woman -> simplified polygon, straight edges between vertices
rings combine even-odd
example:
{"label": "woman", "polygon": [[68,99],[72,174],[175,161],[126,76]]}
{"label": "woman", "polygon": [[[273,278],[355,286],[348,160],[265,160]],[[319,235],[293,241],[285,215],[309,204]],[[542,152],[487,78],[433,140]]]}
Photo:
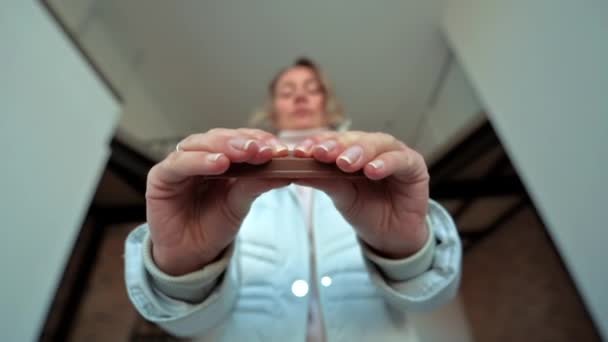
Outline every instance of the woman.
{"label": "woman", "polygon": [[[279,135],[253,129],[215,129],[188,137],[179,144],[177,150],[150,170],[146,194],[148,222],[133,231],[126,241],[126,280],[130,298],[141,315],[179,336],[199,336],[201,340],[246,341],[414,341],[417,337],[407,318],[407,311],[433,308],[451,299],[457,290],[460,274],[461,248],[456,230],[449,215],[428,197],[428,173],[423,157],[388,134],[333,130],[345,120],[320,69],[309,60],[302,59],[280,72],[271,83],[267,116]],[[345,172],[363,171],[367,179],[359,180],[340,179],[278,180],[252,179],[206,180],[200,176],[224,173],[233,162],[258,164],[289,154],[290,147],[296,157],[311,157],[325,163],[334,163]]]}

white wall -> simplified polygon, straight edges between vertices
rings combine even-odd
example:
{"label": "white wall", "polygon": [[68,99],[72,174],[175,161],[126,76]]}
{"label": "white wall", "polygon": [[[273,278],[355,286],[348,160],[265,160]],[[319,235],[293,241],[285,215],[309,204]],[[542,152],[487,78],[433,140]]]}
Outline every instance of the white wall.
{"label": "white wall", "polygon": [[[245,125],[251,112],[263,104],[268,82],[275,72],[302,54],[313,56],[326,69],[356,129],[388,131],[404,139],[411,138],[421,115],[427,111],[427,100],[448,51],[438,28],[444,0],[408,0],[376,2],[341,0],[328,2],[323,0],[287,2],[279,0],[250,1],[244,0],[212,2],[206,1],[174,2],[146,1],[145,12],[137,1],[97,1],[104,6],[101,18],[124,52],[139,54],[138,73],[170,122],[183,134],[201,131],[214,127],[239,127]],[[53,0],[72,3],[79,0]]]}
{"label": "white wall", "polygon": [[429,165],[435,161],[461,140],[485,122],[482,106],[461,67],[456,60],[452,58],[449,64],[439,88],[434,102],[423,118],[415,143],[415,147],[425,158]]}
{"label": "white wall", "polygon": [[0,56],[0,141],[3,159],[0,165],[0,214],[2,221],[2,247],[0,251],[0,270],[2,274],[0,285],[0,341],[31,341],[37,338],[79,228],[108,155],[108,143],[118,117],[118,106],[56,26],[38,1],[13,0],[4,3],[0,12],[0,40],[2,44]]}
{"label": "white wall", "polygon": [[[138,71],[143,56],[134,45],[124,46],[116,38],[115,28],[110,27],[107,23],[109,13],[106,3],[90,0],[49,0],[51,5],[103,73],[123,98],[124,104],[119,124],[119,136],[139,150],[146,149],[146,143],[153,139],[177,136],[179,132],[174,128],[180,124],[169,115],[165,115],[155,99],[151,96]],[[122,13],[111,13],[116,16]]]}
{"label": "white wall", "polygon": [[608,339],[608,268],[605,261],[608,242],[608,211],[606,207],[608,192],[608,152],[608,19],[608,2],[597,0],[568,1],[564,0],[513,1],[481,0],[451,0],[446,12],[445,28],[450,41],[489,113],[490,118],[537,206],[603,337]]}

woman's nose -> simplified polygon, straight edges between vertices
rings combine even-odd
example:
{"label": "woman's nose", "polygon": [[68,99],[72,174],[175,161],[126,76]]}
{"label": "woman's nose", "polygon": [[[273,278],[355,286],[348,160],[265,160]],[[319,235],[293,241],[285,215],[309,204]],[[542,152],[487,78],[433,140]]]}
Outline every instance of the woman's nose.
{"label": "woman's nose", "polygon": [[299,92],[294,99],[295,103],[304,103],[308,101],[308,98],[306,94],[302,92]]}

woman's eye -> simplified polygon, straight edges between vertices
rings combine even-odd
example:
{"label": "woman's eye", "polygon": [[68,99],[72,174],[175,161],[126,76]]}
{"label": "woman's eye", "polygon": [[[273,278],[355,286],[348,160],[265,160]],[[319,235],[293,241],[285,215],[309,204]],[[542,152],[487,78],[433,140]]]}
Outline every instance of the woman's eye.
{"label": "woman's eye", "polygon": [[289,85],[285,85],[283,86],[278,88],[277,91],[277,95],[282,98],[287,98],[293,96],[295,90],[293,86]]}
{"label": "woman's eye", "polygon": [[279,97],[284,98],[288,98],[292,96],[292,92],[290,91],[282,91],[284,92],[279,92]]}
{"label": "woman's eye", "polygon": [[319,92],[320,92],[320,85],[316,83],[309,83],[311,84],[307,84],[305,89],[306,89],[307,92],[315,94]]}

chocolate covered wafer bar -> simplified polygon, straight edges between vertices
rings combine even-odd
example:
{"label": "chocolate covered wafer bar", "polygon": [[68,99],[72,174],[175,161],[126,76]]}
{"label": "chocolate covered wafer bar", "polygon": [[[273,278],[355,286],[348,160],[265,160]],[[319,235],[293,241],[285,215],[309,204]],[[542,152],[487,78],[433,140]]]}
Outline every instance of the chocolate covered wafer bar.
{"label": "chocolate covered wafer bar", "polygon": [[225,173],[218,175],[205,176],[214,179],[223,178],[238,178],[242,177],[259,178],[283,178],[294,179],[317,178],[332,178],[336,177],[345,178],[364,178],[365,176],[362,171],[352,173],[348,173],[341,170],[334,164],[323,163],[311,158],[307,158],[286,157],[284,158],[276,158],[262,165],[255,165],[244,163],[233,163]]}

